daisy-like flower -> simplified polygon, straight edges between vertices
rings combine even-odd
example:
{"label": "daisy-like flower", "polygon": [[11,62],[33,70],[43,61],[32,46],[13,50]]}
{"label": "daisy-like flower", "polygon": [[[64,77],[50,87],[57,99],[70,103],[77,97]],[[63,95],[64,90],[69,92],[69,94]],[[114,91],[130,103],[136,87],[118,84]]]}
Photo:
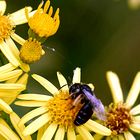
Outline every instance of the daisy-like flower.
{"label": "daisy-like flower", "polygon": [[[30,33],[31,37],[36,36],[36,35],[42,38],[42,37],[46,37],[46,38],[55,34],[58,29],[60,23],[59,16],[59,9],[58,7],[54,15],[55,16],[52,16],[53,12],[53,7],[51,6],[50,5],[50,0],[47,0],[47,1],[44,6],[44,10],[42,7],[43,6],[43,2],[38,6],[37,10],[33,16],[29,18],[28,9],[26,9],[26,15],[30,29],[31,29],[31,32]],[[33,35],[31,35],[32,33],[36,33]],[[50,8],[48,7],[50,6]]]}
{"label": "daisy-like flower", "polygon": [[[108,72],[107,73],[107,80],[109,84],[113,98],[114,103],[113,101],[112,105],[111,103],[107,110],[107,117],[105,123],[106,126],[112,131],[111,135],[107,137],[107,140],[112,138],[114,140],[118,139],[119,140],[136,140],[131,131],[138,133],[140,133],[140,104],[134,107],[132,106],[134,105],[136,100],[138,97],[140,90],[140,72],[138,72],[134,80],[130,90],[127,97],[125,101],[124,102],[123,93],[120,84],[118,76],[114,73],[110,71]],[[99,140],[103,136],[100,136],[100,138],[97,136]]]}
{"label": "daisy-like flower", "polygon": [[[23,124],[19,129],[18,124],[20,120],[19,116],[14,112],[13,111],[9,105],[5,103],[1,98],[0,101],[0,111],[1,109],[0,118],[0,139],[3,140],[22,140],[20,139],[25,140],[31,140],[31,136],[23,136],[22,132],[25,127]],[[18,135],[13,131],[4,119],[5,117],[3,117],[2,111],[6,113],[6,117],[8,117],[10,118],[11,123],[12,123],[14,128],[18,134]]]}
{"label": "daisy-like flower", "polygon": [[[25,71],[29,71],[29,66],[28,66],[19,60],[19,56],[17,55],[18,53],[17,48],[15,48],[15,44],[14,46],[11,38],[12,33],[13,34],[17,35],[14,32],[14,28],[18,25],[28,22],[27,21],[25,14],[25,8],[22,9],[11,14],[5,15],[4,15],[6,8],[6,2],[5,0],[1,0],[0,3],[0,49],[2,52],[13,65],[17,67],[20,66],[25,68]],[[26,7],[26,10],[27,8],[30,13],[29,14],[30,17],[33,13],[34,15],[34,11],[32,12],[30,12],[33,9],[30,7]]]}
{"label": "daisy-like flower", "polygon": [[[103,135],[107,136],[111,134],[110,130],[104,126],[90,119],[84,124],[79,126],[74,125],[74,121],[77,114],[81,107],[81,104],[77,105],[76,106],[72,108],[72,105],[73,101],[70,97],[69,92],[69,88],[66,80],[60,72],[57,72],[57,75],[58,79],[61,89],[58,90],[54,85],[44,78],[38,75],[34,74],[32,76],[35,80],[39,82],[43,87],[51,93],[51,96],[42,94],[23,94],[18,96],[18,98],[22,100],[15,102],[16,105],[31,107],[36,107],[38,108],[34,109],[21,118],[21,120],[19,124],[19,127],[30,121],[30,122],[23,131],[23,134],[26,136],[32,134],[38,130],[37,140],[50,140],[54,138],[56,140],[63,140],[65,136],[66,136],[68,140],[76,140],[76,138],[77,132],[83,139],[90,140],[94,140],[93,136],[91,135],[90,131]],[[80,83],[81,81],[81,73],[80,68],[76,68],[73,78],[72,83]],[[88,84],[91,88],[92,89],[93,89],[93,85],[92,84]]]}
{"label": "daisy-like flower", "polygon": [[9,64],[6,64],[0,67],[0,99],[3,99],[6,103],[10,104],[15,100],[19,93],[20,93],[24,90],[25,90],[28,77],[28,74],[23,74],[23,71],[20,69],[15,69],[15,68],[11,63],[7,63]]}

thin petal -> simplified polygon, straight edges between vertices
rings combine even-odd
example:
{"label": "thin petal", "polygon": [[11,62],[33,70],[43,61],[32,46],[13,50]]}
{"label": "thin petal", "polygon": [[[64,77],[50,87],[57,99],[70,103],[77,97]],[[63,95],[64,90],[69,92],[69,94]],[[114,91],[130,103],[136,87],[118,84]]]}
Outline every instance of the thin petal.
{"label": "thin petal", "polygon": [[8,80],[13,78],[18,77],[23,73],[23,71],[19,69],[20,70],[16,70],[5,73],[0,76],[0,82]]}
{"label": "thin petal", "polygon": [[126,105],[129,107],[133,106],[136,100],[137,99],[140,92],[140,83],[139,85],[140,81],[140,72],[138,72],[134,80],[130,90],[127,97],[126,101]]}
{"label": "thin petal", "polygon": [[9,38],[6,39],[6,42],[9,47],[9,48],[17,60],[19,61],[20,65],[19,65],[21,68],[22,69],[26,72],[28,72],[30,69],[29,65],[25,63],[22,62],[19,56],[20,53],[18,49],[13,40],[9,37]]}
{"label": "thin petal", "polygon": [[75,83],[80,83],[81,81],[81,69],[77,67],[74,71],[73,79],[72,81],[73,85]]}
{"label": "thin petal", "polygon": [[16,82],[17,84],[21,84],[26,85],[28,80],[28,74],[26,73],[22,75]]}
{"label": "thin petal", "polygon": [[11,98],[16,96],[20,93],[14,91],[12,92],[0,92],[0,97],[3,98],[3,97],[7,98]]}
{"label": "thin petal", "polygon": [[41,140],[42,137],[46,129],[48,128],[49,124],[48,122],[47,124],[46,124],[38,130],[37,139],[37,140]]}
{"label": "thin petal", "polygon": [[10,127],[7,126],[9,125],[5,124],[7,123],[3,121],[5,120],[0,119],[0,133],[4,138],[5,136],[6,140],[12,140],[10,139],[15,140],[20,140],[20,138],[14,133]]}
{"label": "thin petal", "polygon": [[104,126],[92,120],[88,120],[84,125],[86,127],[90,130],[101,135],[107,136],[111,135],[111,130]]}
{"label": "thin petal", "polygon": [[5,0],[1,0],[0,3],[0,13],[3,15],[5,13],[6,7],[6,1]]}
{"label": "thin petal", "polygon": [[13,91],[23,91],[25,89],[25,85],[21,84],[14,84],[10,83],[6,84],[4,83],[0,83],[0,91],[7,91],[5,92],[10,91],[8,92]]}
{"label": "thin petal", "polygon": [[41,101],[46,101],[52,98],[52,96],[43,95],[39,94],[22,94],[18,96],[18,99],[24,100],[28,100]]}
{"label": "thin petal", "polygon": [[94,91],[94,85],[91,83],[88,84],[88,86],[92,89],[90,90]]}
{"label": "thin petal", "polygon": [[140,124],[136,123],[135,124],[131,124],[130,127],[131,130],[137,133],[140,133]]}
{"label": "thin petal", "polygon": [[13,111],[9,105],[2,100],[0,98],[0,109],[1,109],[5,112],[9,114]]}
{"label": "thin petal", "polygon": [[122,134],[118,135],[118,140],[125,140],[125,139],[124,135],[120,135]]}
{"label": "thin petal", "polygon": [[43,113],[47,112],[47,109],[45,107],[42,107],[35,109],[31,111],[22,117],[20,122],[19,125],[23,125],[24,124],[30,120],[31,120],[36,117],[43,114]]}
{"label": "thin petal", "polygon": [[0,66],[0,75],[2,75],[4,73],[14,70],[16,67],[10,63],[6,64],[2,66]]}
{"label": "thin petal", "polygon": [[50,126],[48,127],[44,133],[44,135],[43,135],[41,140],[46,140],[47,137],[47,140],[51,140],[55,133],[58,125],[54,124],[50,124]]}
{"label": "thin petal", "polygon": [[14,33],[12,33],[11,36],[13,40],[14,40],[22,46],[25,42],[25,40],[21,37],[18,35]]}
{"label": "thin petal", "polygon": [[81,135],[77,134],[79,135],[76,135],[76,140],[84,140]]}
{"label": "thin petal", "polygon": [[111,137],[106,137],[106,140],[112,140]]}
{"label": "thin petal", "polygon": [[18,124],[20,120],[19,116],[15,113],[14,112],[10,114],[10,119],[14,127],[22,139],[23,140],[31,140],[31,136],[23,136],[22,132],[25,127],[24,125],[20,125],[20,126],[19,128]]}
{"label": "thin petal", "polygon": [[79,126],[77,127],[76,128],[76,129],[79,133],[83,139],[90,140],[94,140],[93,136],[92,136],[88,130],[83,126]]}
{"label": "thin petal", "polygon": [[121,88],[120,83],[118,76],[114,73],[110,71],[108,71],[106,77],[107,75],[107,79],[109,86],[110,87],[114,102],[114,103],[123,102],[123,93]]}
{"label": "thin petal", "polygon": [[58,89],[50,82],[46,79],[36,74],[33,74],[32,77],[37,81],[47,90],[52,94],[54,95],[55,94],[58,92]]}
{"label": "thin petal", "polygon": [[[13,24],[18,25],[22,24],[27,23],[27,20],[25,14],[25,8],[23,8],[19,10],[11,14],[10,15],[10,19],[15,23]],[[25,7],[28,9],[29,13],[32,9],[31,7]]]}
{"label": "thin petal", "polygon": [[24,129],[23,134],[26,136],[34,133],[35,132],[45,124],[49,121],[49,119],[48,114],[43,114],[45,115],[42,115],[38,118],[32,122]]}
{"label": "thin petal", "polygon": [[125,140],[136,140],[134,136],[132,134],[132,132],[131,134],[128,130],[127,132],[124,132]]}
{"label": "thin petal", "polygon": [[64,140],[65,130],[66,129],[62,126],[59,126],[59,127],[56,133],[54,140]]}
{"label": "thin petal", "polygon": [[136,115],[140,113],[140,104],[136,106],[130,110],[131,115]]}
{"label": "thin petal", "polygon": [[95,140],[102,140],[102,139],[104,136],[103,135],[95,134],[94,137]]}
{"label": "thin petal", "polygon": [[13,104],[15,104],[19,106],[32,107],[36,107],[45,106],[46,104],[46,102],[38,101],[17,101]]}
{"label": "thin petal", "polygon": [[9,61],[10,62],[15,66],[17,67],[21,64],[19,62],[12,53],[7,44],[3,42],[1,42],[0,47],[0,48],[2,52]]}
{"label": "thin petal", "polygon": [[63,90],[68,90],[68,85],[66,80],[64,76],[59,72],[57,72],[58,82],[59,80],[60,88],[61,86]]}
{"label": "thin petal", "polygon": [[139,123],[140,121],[140,114],[139,116],[135,116],[135,118],[133,115],[133,119],[134,123]]}
{"label": "thin petal", "polygon": [[73,127],[68,127],[67,134],[67,139],[70,140],[76,140],[76,135]]}

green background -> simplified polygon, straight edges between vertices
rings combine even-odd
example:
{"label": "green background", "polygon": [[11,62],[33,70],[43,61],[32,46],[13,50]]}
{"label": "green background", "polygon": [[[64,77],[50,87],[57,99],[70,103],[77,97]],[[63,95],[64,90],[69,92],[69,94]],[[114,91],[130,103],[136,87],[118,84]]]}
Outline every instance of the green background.
{"label": "green background", "polygon": [[[82,71],[82,82],[87,83],[93,83],[95,87],[95,93],[97,97],[101,99],[104,104],[107,105],[111,103],[112,99],[110,91],[106,79],[106,71],[110,70],[115,72],[118,74],[125,97],[126,97],[134,78],[136,74],[140,69],[140,9],[133,10],[128,6],[128,2],[124,0],[87,0],[83,1],[79,0],[72,0],[68,1],[64,0],[51,0],[51,4],[54,8],[55,11],[58,6],[60,9],[60,19],[61,23],[58,32],[53,36],[48,38],[45,44],[47,47],[44,47],[46,54],[40,61],[36,63],[31,65],[31,73],[36,73],[43,76],[60,88],[57,79],[56,72],[59,71],[68,79],[68,83],[71,84],[72,77],[73,71],[76,67],[81,67]],[[23,1],[15,0],[7,0],[7,13],[11,13],[27,5],[31,5],[35,9],[41,1],[37,0],[21,0]],[[39,93],[47,93],[38,83],[34,81],[33,82],[31,77],[28,87],[28,91]],[[20,25],[22,26],[17,26],[16,31],[18,34],[26,39],[27,35],[28,25]],[[48,47],[55,48],[55,52],[52,51],[46,48]]]}

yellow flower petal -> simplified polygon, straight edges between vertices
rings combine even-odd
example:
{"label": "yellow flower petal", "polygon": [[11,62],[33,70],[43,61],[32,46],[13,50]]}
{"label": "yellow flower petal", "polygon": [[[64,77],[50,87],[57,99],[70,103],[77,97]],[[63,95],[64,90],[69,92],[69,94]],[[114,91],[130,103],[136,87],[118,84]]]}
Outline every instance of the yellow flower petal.
{"label": "yellow flower petal", "polygon": [[112,140],[111,137],[106,137],[106,140]]}
{"label": "yellow flower petal", "polygon": [[68,127],[67,134],[67,139],[70,140],[76,140],[76,135],[73,127]]}
{"label": "yellow flower petal", "polygon": [[21,106],[32,107],[38,107],[46,105],[46,102],[36,101],[16,101],[14,104]]}
{"label": "yellow flower petal", "polygon": [[82,136],[78,134],[77,136],[76,134],[76,140],[85,140],[81,137]]}
{"label": "yellow flower petal", "polygon": [[10,38],[5,39],[6,42],[9,47],[9,48],[17,60],[19,61],[20,65],[19,65],[21,68],[22,69],[26,72],[28,72],[30,69],[29,65],[22,62],[19,56],[20,53],[18,49],[13,40],[9,37]]}
{"label": "yellow flower petal", "polygon": [[137,99],[140,92],[140,72],[137,73],[132,85],[127,97],[126,101],[126,105],[129,107],[133,106],[136,100]]}
{"label": "yellow flower petal", "polygon": [[46,140],[47,137],[47,140],[51,140],[52,138],[53,137],[58,125],[54,124],[50,124],[50,125],[46,130],[44,133],[44,135],[43,135],[41,140]]}
{"label": "yellow flower petal", "polygon": [[43,114],[45,115],[42,115],[38,118],[32,122],[24,129],[23,134],[24,135],[26,136],[34,133],[35,132],[45,124],[49,121],[49,119],[48,114]]}
{"label": "yellow flower petal", "polygon": [[124,135],[120,134],[118,136],[118,140],[125,140],[125,139]]}
{"label": "yellow flower petal", "polygon": [[91,120],[89,120],[83,125],[86,127],[90,130],[96,133],[107,136],[111,135],[111,130],[104,126],[90,119]]}
{"label": "yellow flower petal", "polygon": [[94,140],[93,136],[92,136],[88,130],[83,126],[80,126],[76,127],[76,129],[84,140],[86,137],[86,140]]}
{"label": "yellow flower petal", "polygon": [[13,78],[18,77],[23,73],[23,71],[19,69],[18,71],[18,69],[16,70],[5,73],[3,73],[0,77],[0,82],[8,80]]}
{"label": "yellow flower petal", "polygon": [[125,140],[136,140],[132,133],[131,134],[128,130],[127,132],[124,132]]}
{"label": "yellow flower petal", "polygon": [[131,130],[137,133],[140,133],[140,124],[138,123],[134,123],[136,124],[131,124],[130,127]]}
{"label": "yellow flower petal", "polygon": [[111,139],[114,140],[118,140],[118,138],[119,137],[115,136]]}
{"label": "yellow flower petal", "polygon": [[139,123],[140,121],[140,114],[139,116],[135,116],[135,118],[133,115],[133,119],[134,123]]}
{"label": "yellow flower petal", "polygon": [[115,103],[123,102],[123,95],[122,90],[120,84],[120,82],[118,76],[114,73],[110,71],[108,71],[106,75],[107,77],[107,79],[109,86],[110,87],[114,102]]}
{"label": "yellow flower petal", "polygon": [[14,33],[12,33],[11,36],[13,40],[14,40],[22,46],[25,42],[25,39],[24,39],[18,35]]}
{"label": "yellow flower petal", "polygon": [[0,109],[1,109],[8,114],[9,114],[13,111],[9,105],[2,100],[0,98]]}
{"label": "yellow flower petal", "polygon": [[6,1],[5,0],[1,0],[0,3],[0,13],[3,15],[5,13],[6,7]]}
{"label": "yellow flower petal", "polygon": [[47,90],[52,94],[54,95],[55,94],[58,92],[58,89],[50,82],[46,79],[36,74],[33,74],[32,77],[37,81]]}
{"label": "yellow flower petal", "polygon": [[80,83],[81,81],[81,69],[80,68],[76,68],[74,71],[73,79],[72,81],[73,85],[75,83]]}
{"label": "yellow flower petal", "polygon": [[2,42],[0,44],[0,48],[2,52],[9,61],[10,62],[15,66],[18,67],[20,63],[19,62],[12,53],[10,49],[9,48],[9,47],[6,43]]}
{"label": "yellow flower petal", "polygon": [[43,114],[43,113],[47,112],[47,109],[45,107],[42,107],[35,109],[31,111],[22,117],[20,122],[19,125],[23,125],[24,124],[30,120],[31,120],[36,117]]}
{"label": "yellow flower petal", "polygon": [[55,136],[54,140],[64,140],[65,128],[63,126],[59,126],[59,127],[55,135]]}
{"label": "yellow flower petal", "polygon": [[130,110],[130,114],[132,115],[136,115],[140,113],[140,104],[136,106]]}
{"label": "yellow flower petal", "polygon": [[68,85],[66,80],[64,76],[59,72],[57,72],[58,82],[59,80],[60,88],[61,86],[63,90],[68,90]]}
{"label": "yellow flower petal", "polygon": [[25,85],[21,84],[14,84],[10,83],[6,84],[4,83],[0,83],[0,91],[4,91],[2,92],[7,91],[5,92],[10,91],[8,92],[15,91],[23,91],[25,89]]}
{"label": "yellow flower petal", "polygon": [[12,92],[1,92],[0,90],[0,98],[5,97],[7,98],[11,98],[16,96],[20,93],[14,91]]}
{"label": "yellow flower petal", "polygon": [[28,80],[28,74],[26,73],[20,77],[17,81],[17,82],[15,83],[20,84],[26,85]]}
{"label": "yellow flower petal", "polygon": [[18,124],[20,120],[19,116],[15,113],[13,111],[10,115],[10,119],[14,127],[22,139],[23,140],[31,140],[31,136],[23,136],[22,132],[25,127],[24,125],[20,125],[20,126],[19,128]]}
{"label": "yellow flower petal", "polygon": [[95,134],[94,137],[95,140],[102,140],[102,139],[104,136],[103,135]]}
{"label": "yellow flower petal", "polygon": [[48,128],[49,124],[48,122],[47,124],[46,124],[38,130],[37,139],[37,140],[41,140],[42,137],[46,129]]}
{"label": "yellow flower petal", "polygon": [[52,98],[52,96],[43,95],[39,94],[22,94],[18,96],[18,99],[24,100],[28,100],[41,101],[46,101]]}
{"label": "yellow flower petal", "polygon": [[[23,8],[19,10],[11,14],[10,15],[10,19],[15,23],[13,24],[18,25],[22,24],[27,23],[27,20],[25,14],[25,8]],[[25,7],[28,9],[29,13],[32,9],[31,7]]]}
{"label": "yellow flower petal", "polygon": [[91,83],[90,83],[87,85],[91,88],[92,92],[94,89],[94,85]]}
{"label": "yellow flower petal", "polygon": [[14,70],[16,67],[10,63],[6,64],[2,66],[0,66],[0,76],[4,73]]}
{"label": "yellow flower petal", "polygon": [[8,128],[6,124],[5,126],[3,122],[2,124],[2,118],[0,121],[1,122],[0,125],[0,133],[4,138],[5,136],[6,140],[20,140],[20,139],[9,127]]}

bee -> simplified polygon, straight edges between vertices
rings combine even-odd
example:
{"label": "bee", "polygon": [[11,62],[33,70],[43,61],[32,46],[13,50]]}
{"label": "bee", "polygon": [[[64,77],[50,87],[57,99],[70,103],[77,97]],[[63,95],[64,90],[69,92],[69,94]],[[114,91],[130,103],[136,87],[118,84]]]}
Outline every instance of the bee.
{"label": "bee", "polygon": [[78,104],[80,103],[83,104],[83,105],[79,111],[74,121],[74,124],[77,126],[81,125],[87,122],[91,117],[93,113],[95,113],[96,117],[101,120],[105,120],[105,110],[103,105],[101,101],[98,99],[96,97],[92,90],[88,85],[79,83],[76,83],[74,84],[69,87],[69,91],[70,97],[74,100],[72,106],[74,107]]}

